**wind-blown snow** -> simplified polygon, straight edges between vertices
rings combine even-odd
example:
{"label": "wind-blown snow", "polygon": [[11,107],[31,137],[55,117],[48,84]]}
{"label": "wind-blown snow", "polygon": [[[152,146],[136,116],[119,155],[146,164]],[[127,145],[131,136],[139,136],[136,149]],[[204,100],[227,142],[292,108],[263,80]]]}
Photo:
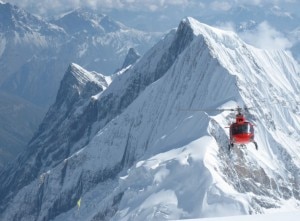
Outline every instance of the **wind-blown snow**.
{"label": "wind-blown snow", "polygon": [[[128,101],[125,92],[129,87],[129,96],[135,96],[135,89],[145,87],[131,103],[92,137],[89,144],[43,175],[42,183],[37,179],[17,193],[1,217],[9,219],[20,211],[27,211],[32,208],[24,203],[37,192],[43,196],[37,220],[46,218],[58,221],[77,220],[157,220],[184,219],[266,213],[300,209],[300,145],[299,89],[300,75],[299,66],[289,54],[283,51],[266,51],[255,48],[244,43],[233,33],[209,27],[191,18],[186,18],[181,22],[176,33],[172,32],[139,60],[135,65],[116,77],[104,92],[94,97],[94,102],[100,102],[114,96],[117,101],[121,97]],[[233,108],[239,106],[253,107],[245,116],[256,125],[256,140],[259,146],[258,152],[252,144],[248,144],[246,149],[238,148],[228,151],[228,126],[234,119],[236,113],[212,111],[217,108]],[[162,75],[148,86],[145,79],[152,74]],[[76,202],[81,199],[81,208],[76,207]],[[206,109],[207,111],[191,111],[195,109]],[[91,80],[94,76],[84,75]],[[167,62],[173,62],[166,68]],[[99,114],[108,114],[99,110]],[[69,205],[67,209],[61,205]]]}

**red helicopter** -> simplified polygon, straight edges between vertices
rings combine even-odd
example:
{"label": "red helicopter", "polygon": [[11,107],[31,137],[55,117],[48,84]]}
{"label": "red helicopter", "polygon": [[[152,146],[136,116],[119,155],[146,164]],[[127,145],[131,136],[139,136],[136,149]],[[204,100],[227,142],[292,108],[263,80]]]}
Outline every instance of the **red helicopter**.
{"label": "red helicopter", "polygon": [[201,109],[189,110],[190,111],[237,111],[236,117],[236,121],[229,126],[229,133],[230,137],[228,147],[229,150],[235,146],[247,147],[245,145],[251,142],[254,143],[256,150],[258,150],[258,146],[256,141],[254,139],[254,125],[250,122],[248,122],[242,113],[242,109],[247,110],[251,108],[242,108],[238,106],[237,108],[227,109],[213,109],[215,110],[209,109],[205,109],[199,110]]}
{"label": "red helicopter", "polygon": [[254,125],[246,120],[245,116],[242,113],[242,108],[238,107],[235,109],[221,109],[219,110],[226,111],[237,111],[236,118],[236,122],[232,123],[229,128],[230,139],[229,143],[230,142],[228,146],[229,150],[235,146],[235,145],[240,146],[244,146],[250,142],[254,143],[256,150],[258,150],[258,146],[256,141],[254,139]]}

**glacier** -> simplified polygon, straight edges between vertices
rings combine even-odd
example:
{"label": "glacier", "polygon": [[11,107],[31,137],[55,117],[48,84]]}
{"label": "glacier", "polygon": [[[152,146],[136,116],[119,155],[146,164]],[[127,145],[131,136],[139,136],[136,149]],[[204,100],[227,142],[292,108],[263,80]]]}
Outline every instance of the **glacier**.
{"label": "glacier", "polygon": [[[235,33],[214,28],[188,17],[152,48],[133,65],[121,70],[113,79],[107,79],[100,74],[89,72],[74,63],[70,66],[62,82],[55,102],[49,110],[38,131],[25,152],[12,164],[0,172],[0,220],[54,220],[58,221],[77,220],[171,220],[267,213],[300,209],[300,150],[299,83],[300,78],[299,65],[288,52],[276,50],[268,51],[256,48],[245,43]],[[244,149],[238,148],[228,151],[228,127],[235,117],[235,113],[213,111],[218,108],[231,108],[239,106],[254,107],[245,115],[255,126],[256,140],[259,146],[258,152],[251,143]],[[210,109],[207,111],[191,111],[195,109]]]}

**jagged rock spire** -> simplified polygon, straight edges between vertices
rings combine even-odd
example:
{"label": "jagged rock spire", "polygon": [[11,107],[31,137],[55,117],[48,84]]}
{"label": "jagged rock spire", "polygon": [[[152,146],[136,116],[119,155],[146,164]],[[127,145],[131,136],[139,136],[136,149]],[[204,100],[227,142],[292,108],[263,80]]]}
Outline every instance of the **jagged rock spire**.
{"label": "jagged rock spire", "polygon": [[124,62],[122,66],[122,69],[128,67],[128,66],[133,64],[141,57],[138,53],[134,48],[130,48],[125,58]]}

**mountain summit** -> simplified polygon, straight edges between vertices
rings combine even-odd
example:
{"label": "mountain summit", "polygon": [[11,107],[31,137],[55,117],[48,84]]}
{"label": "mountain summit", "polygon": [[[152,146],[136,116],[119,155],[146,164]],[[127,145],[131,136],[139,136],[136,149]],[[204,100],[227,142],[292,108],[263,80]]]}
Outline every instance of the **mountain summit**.
{"label": "mountain summit", "polygon": [[77,34],[83,34],[84,32],[95,35],[95,34],[102,35],[106,33],[114,32],[118,31],[122,29],[127,29],[129,28],[111,19],[107,15],[96,13],[95,11],[91,11],[84,9],[78,9],[68,13],[64,15],[60,18],[52,21],[59,26],[64,28],[68,33],[72,35]]}
{"label": "mountain summit", "polygon": [[[300,129],[299,110],[297,106],[300,80],[298,64],[285,51],[264,51],[245,44],[236,34],[207,26],[189,17],[182,20],[177,29],[168,34],[133,65],[121,71],[105,89],[93,79],[103,79],[97,75],[85,72],[77,65],[71,66],[63,81],[69,85],[67,90],[76,95],[63,97],[59,91],[56,101],[62,104],[72,104],[69,112],[68,105],[53,105],[48,114],[52,119],[41,125],[42,133],[38,132],[25,153],[20,157],[18,162],[2,171],[0,175],[0,219],[8,220],[164,220],[261,213],[283,209],[287,206],[294,209],[298,208],[300,197],[299,173],[300,163],[299,133]],[[228,125],[234,117],[234,113],[212,111],[218,108],[231,108],[239,106],[253,106],[247,116],[256,126],[256,140],[259,146],[259,152],[249,144],[246,150],[237,148],[228,153]],[[86,96],[78,96],[86,87],[88,81],[95,85]],[[207,109],[208,111],[191,111],[195,109]]]}

